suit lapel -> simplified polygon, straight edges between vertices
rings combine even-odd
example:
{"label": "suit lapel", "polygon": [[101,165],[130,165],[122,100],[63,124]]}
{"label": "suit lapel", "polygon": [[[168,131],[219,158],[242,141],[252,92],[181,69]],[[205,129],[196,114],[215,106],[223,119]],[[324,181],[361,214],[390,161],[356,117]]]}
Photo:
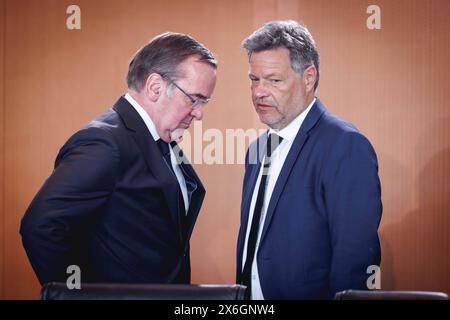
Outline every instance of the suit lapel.
{"label": "suit lapel", "polygon": [[293,167],[296,163],[300,153],[303,147],[307,141],[309,136],[309,131],[313,128],[320,118],[325,110],[319,99],[317,99],[301,126],[295,138],[290,150],[284,163],[281,171],[274,188],[267,210],[262,233],[260,242],[262,242],[271,222],[279,199]]}
{"label": "suit lapel", "polygon": [[199,178],[195,172],[192,166],[183,155],[183,160],[180,166],[182,170],[186,180],[190,179],[195,182],[196,188],[192,194],[191,197],[187,214],[186,235],[186,239],[190,239],[193,229],[205,195],[205,190]]}
{"label": "suit lapel", "polygon": [[160,184],[163,190],[165,201],[169,208],[170,214],[177,228],[180,240],[182,242],[181,226],[179,208],[178,204],[180,200],[177,198],[174,202],[174,197],[180,197],[178,190],[179,187],[177,179],[173,175],[167,167],[156,143],[144,122],[133,107],[125,98],[121,97],[113,108],[121,117],[126,127],[132,131],[132,136],[139,148],[147,164],[148,168],[156,178]]}

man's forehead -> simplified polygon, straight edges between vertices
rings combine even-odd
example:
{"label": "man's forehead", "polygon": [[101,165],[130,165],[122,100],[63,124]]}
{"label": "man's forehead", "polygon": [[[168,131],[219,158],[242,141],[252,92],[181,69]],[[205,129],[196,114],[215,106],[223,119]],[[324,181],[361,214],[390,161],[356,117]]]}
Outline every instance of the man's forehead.
{"label": "man's forehead", "polygon": [[289,57],[290,53],[288,49],[284,47],[278,47],[276,48],[252,52],[250,56],[250,61],[254,59],[264,59],[268,60],[272,59],[279,60],[289,59]]}
{"label": "man's forehead", "polygon": [[177,73],[181,74],[185,77],[194,76],[200,73],[204,72],[209,69],[215,73],[215,71],[216,71],[214,67],[208,63],[202,60],[197,56],[191,56],[183,61],[177,68]]}
{"label": "man's forehead", "polygon": [[208,61],[201,59],[202,58],[198,55],[191,55],[182,61],[179,65],[179,67],[183,68],[184,67],[195,67],[193,68],[202,67],[209,67],[213,69],[215,69]]}
{"label": "man's forehead", "polygon": [[187,59],[181,63],[177,69],[179,77],[177,80],[178,84],[182,85],[185,90],[190,94],[195,96],[199,98],[210,98],[215,85],[216,79],[216,69],[208,63],[200,59],[196,56],[192,56]]}
{"label": "man's forehead", "polygon": [[277,74],[286,72],[290,67],[291,61],[290,63],[289,51],[283,48],[284,50],[275,49],[252,53],[249,63],[249,73],[264,73],[265,76],[269,76],[272,74]]}

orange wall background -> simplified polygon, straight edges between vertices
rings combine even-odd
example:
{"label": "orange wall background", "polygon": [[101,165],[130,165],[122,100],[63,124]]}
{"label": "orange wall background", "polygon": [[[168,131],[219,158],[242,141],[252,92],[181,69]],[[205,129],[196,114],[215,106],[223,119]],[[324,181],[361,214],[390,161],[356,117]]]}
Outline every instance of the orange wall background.
{"label": "orange wall background", "polygon": [[[26,257],[18,231],[21,218],[31,200],[51,171],[58,150],[70,135],[113,104],[126,89],[125,78],[128,61],[137,49],[155,35],[169,30],[190,34],[210,48],[219,60],[218,82],[212,101],[208,106],[202,124],[203,130],[214,127],[224,133],[226,129],[264,128],[259,122],[251,103],[245,51],[240,49],[240,42],[265,21],[276,19],[295,19],[306,23],[317,42],[321,59],[321,79],[317,94],[329,110],[352,122],[369,138],[378,153],[384,210],[380,230],[382,249],[382,288],[389,290],[429,290],[450,292],[450,113],[449,62],[450,2],[446,0],[421,1],[415,0],[338,0],[334,1],[280,0],[174,0],[170,1],[156,0],[78,0],[0,0],[0,299],[35,299],[39,297],[39,285]],[[192,279],[194,283],[234,283],[236,238],[239,225],[239,212],[243,165],[195,165],[208,191],[191,241]],[[370,30],[366,27],[367,7],[373,3],[381,8],[381,30]],[[81,8],[81,30],[68,30],[66,8],[75,3]]]}

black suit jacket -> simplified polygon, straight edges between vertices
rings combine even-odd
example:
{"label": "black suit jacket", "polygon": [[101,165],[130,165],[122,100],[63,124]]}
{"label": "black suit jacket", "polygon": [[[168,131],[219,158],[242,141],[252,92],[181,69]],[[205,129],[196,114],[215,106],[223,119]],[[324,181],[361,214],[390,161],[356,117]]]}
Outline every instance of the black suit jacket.
{"label": "black suit jacket", "polygon": [[189,239],[206,192],[191,165],[184,161],[181,169],[198,185],[192,196],[186,222],[182,220],[184,214],[181,202],[178,181],[166,164],[154,140],[144,122],[127,100],[121,97],[114,106],[71,137],[61,149],[57,157],[54,170],[35,197],[23,217],[20,230],[25,248],[31,263],[41,283],[53,281],[65,281],[69,276],[66,272],[68,265],[78,265],[81,269],[81,282],[168,283],[190,283]]}

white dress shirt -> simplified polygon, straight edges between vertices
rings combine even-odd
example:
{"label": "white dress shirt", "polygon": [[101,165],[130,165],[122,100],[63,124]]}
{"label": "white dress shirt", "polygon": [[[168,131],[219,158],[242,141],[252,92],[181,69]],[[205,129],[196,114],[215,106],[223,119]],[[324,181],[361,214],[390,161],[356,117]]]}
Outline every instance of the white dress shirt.
{"label": "white dress shirt", "polygon": [[[256,257],[258,253],[259,244],[266,216],[267,208],[278,177],[295,138],[303,122],[315,101],[317,100],[314,98],[310,105],[284,128],[280,130],[269,129],[268,134],[274,133],[283,138],[282,142],[280,144],[274,151],[271,157],[270,165],[267,179],[264,199],[259,227],[255,252],[255,256],[253,260],[251,274],[251,300],[263,300],[264,296],[260,284]],[[258,176],[253,193],[249,211],[249,215],[243,253],[242,264],[242,270],[243,270],[245,263],[247,251],[247,244],[252,222],[253,215],[262,174],[262,165],[265,161],[262,161]]]}
{"label": "white dress shirt", "polygon": [[[153,121],[149,115],[139,103],[127,92],[124,97],[135,109],[145,123],[152,136],[155,141],[159,140],[160,138]],[[174,170],[175,174],[180,186],[182,192],[186,213],[187,214],[189,206],[188,194],[185,179],[180,167],[177,163],[176,157],[172,148],[169,143],[170,152],[171,164]]]}

